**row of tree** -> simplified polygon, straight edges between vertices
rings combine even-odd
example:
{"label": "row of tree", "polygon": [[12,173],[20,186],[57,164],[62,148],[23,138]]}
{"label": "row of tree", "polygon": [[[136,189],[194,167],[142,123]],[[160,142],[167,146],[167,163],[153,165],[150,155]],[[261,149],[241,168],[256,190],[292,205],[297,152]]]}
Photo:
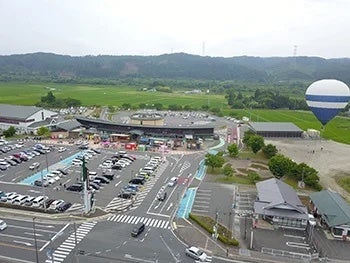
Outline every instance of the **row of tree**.
{"label": "row of tree", "polygon": [[79,107],[82,105],[80,100],[75,99],[71,98],[56,98],[52,92],[53,91],[49,91],[47,95],[42,97],[41,96],[40,102],[36,103],[36,106],[40,107],[49,108],[62,108],[75,107]]}

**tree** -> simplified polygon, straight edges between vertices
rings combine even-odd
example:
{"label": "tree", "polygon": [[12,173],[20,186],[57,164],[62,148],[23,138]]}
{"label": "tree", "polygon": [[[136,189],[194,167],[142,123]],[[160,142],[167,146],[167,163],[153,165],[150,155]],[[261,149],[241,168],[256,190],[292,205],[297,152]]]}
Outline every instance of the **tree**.
{"label": "tree", "polygon": [[127,103],[125,103],[121,105],[122,109],[123,109],[127,110],[131,108],[131,104]]}
{"label": "tree", "polygon": [[279,155],[276,155],[269,160],[268,165],[270,170],[275,177],[280,178],[284,176],[289,174],[294,162],[288,158],[282,155],[278,154]]}
{"label": "tree", "polygon": [[16,129],[12,126],[11,125],[8,129],[3,132],[3,133],[6,138],[14,136],[16,133]]}
{"label": "tree", "polygon": [[262,136],[256,135],[254,135],[249,138],[249,145],[254,153],[256,154],[257,152],[261,150],[264,145],[264,138]]}
{"label": "tree", "polygon": [[230,144],[227,148],[230,157],[237,157],[239,152],[238,147],[237,145],[233,143],[234,144]]}
{"label": "tree", "polygon": [[261,179],[258,173],[254,172],[249,172],[247,176],[249,181],[251,182],[249,183],[253,183],[251,184],[255,183]]}
{"label": "tree", "polygon": [[163,105],[160,103],[155,103],[154,106],[156,109],[156,110],[160,110],[159,111],[163,109]]}
{"label": "tree", "polygon": [[50,136],[50,131],[47,127],[41,126],[43,127],[39,127],[37,131],[37,135],[39,136],[43,136],[46,137]]}
{"label": "tree", "polygon": [[243,142],[244,144],[249,147],[249,140],[251,136],[255,135],[253,131],[249,130],[245,132],[244,131]]}
{"label": "tree", "polygon": [[275,146],[271,144],[267,144],[269,145],[265,145],[262,149],[263,152],[265,156],[269,159],[276,155],[278,151],[276,147],[277,146]]}
{"label": "tree", "polygon": [[234,172],[234,171],[231,164],[226,164],[225,166],[224,164],[223,170],[223,174],[228,177],[232,177]]}
{"label": "tree", "polygon": [[225,162],[225,159],[223,158],[221,153],[215,154],[217,155],[210,154],[208,153],[205,157],[205,165],[211,167],[212,171],[216,168],[221,168]]}

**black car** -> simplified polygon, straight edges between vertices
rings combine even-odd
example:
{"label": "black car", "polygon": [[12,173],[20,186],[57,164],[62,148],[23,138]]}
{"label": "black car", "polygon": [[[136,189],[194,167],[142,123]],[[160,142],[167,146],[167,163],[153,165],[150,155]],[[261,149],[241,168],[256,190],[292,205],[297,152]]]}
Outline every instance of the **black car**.
{"label": "black car", "polygon": [[64,212],[72,206],[72,204],[68,202],[65,202],[61,204],[57,209],[57,211],[62,212]]}
{"label": "black car", "polygon": [[145,228],[145,224],[143,223],[138,223],[133,229],[131,233],[131,236],[136,237],[141,234],[144,230]]}
{"label": "black car", "polygon": [[131,192],[122,192],[117,196],[120,198],[127,199],[131,199],[133,195]]}
{"label": "black car", "polygon": [[164,201],[165,200],[167,196],[167,192],[162,192],[157,194],[157,199],[160,201]]}
{"label": "black car", "polygon": [[66,190],[71,191],[77,192],[81,192],[83,189],[83,185],[81,184],[73,184],[66,188]]}
{"label": "black car", "polygon": [[107,178],[109,180],[113,180],[114,178],[114,174],[112,173],[108,173],[108,172],[104,174],[103,173],[103,177]]}
{"label": "black car", "polygon": [[21,159],[14,157],[10,160],[12,160],[16,162],[18,164],[19,164],[23,161]]}
{"label": "black car", "polygon": [[129,184],[135,184],[139,185],[142,184],[143,186],[144,182],[142,179],[138,178],[135,178],[131,180],[130,179]]}
{"label": "black car", "polygon": [[45,208],[47,208],[56,200],[54,199],[49,199],[45,201]]}
{"label": "black car", "polygon": [[100,150],[91,148],[91,151],[92,149],[95,153],[100,154],[101,153]]}
{"label": "black car", "polygon": [[107,184],[110,183],[110,180],[103,176],[98,176],[94,178],[96,179],[94,180],[100,180],[103,184]]}
{"label": "black car", "polygon": [[120,170],[123,168],[120,164],[114,164],[111,168],[111,169]]}

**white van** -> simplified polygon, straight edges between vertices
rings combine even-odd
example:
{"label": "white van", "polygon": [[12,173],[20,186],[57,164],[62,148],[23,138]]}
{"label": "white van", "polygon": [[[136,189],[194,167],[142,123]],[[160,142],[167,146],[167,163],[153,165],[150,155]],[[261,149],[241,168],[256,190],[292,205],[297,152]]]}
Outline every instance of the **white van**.
{"label": "white van", "polygon": [[13,194],[12,194],[8,196],[7,197],[7,203],[14,203],[15,199],[20,196],[21,195],[19,195],[15,193]]}
{"label": "white van", "polygon": [[33,202],[35,199],[35,197],[28,197],[25,201],[25,205],[28,206],[32,206]]}
{"label": "white van", "polygon": [[56,210],[63,202],[64,204],[64,200],[54,200],[56,201],[52,202],[48,209],[51,210]]}
{"label": "white van", "polygon": [[39,196],[33,200],[32,208],[33,207],[41,207],[39,206],[43,205],[44,201],[48,198],[45,196]]}
{"label": "white van", "polygon": [[29,196],[23,195],[19,195],[14,201],[13,203],[17,205],[23,205],[28,197]]}

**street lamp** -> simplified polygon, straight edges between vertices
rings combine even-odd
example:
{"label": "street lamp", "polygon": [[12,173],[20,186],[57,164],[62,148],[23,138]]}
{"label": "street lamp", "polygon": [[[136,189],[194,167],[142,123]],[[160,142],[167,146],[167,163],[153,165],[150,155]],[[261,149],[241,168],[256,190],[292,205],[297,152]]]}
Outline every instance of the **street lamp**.
{"label": "street lamp", "polygon": [[35,251],[36,259],[36,263],[39,263],[38,252],[37,241],[36,236],[35,221],[35,219],[37,218],[33,217],[33,233],[34,237]]}

